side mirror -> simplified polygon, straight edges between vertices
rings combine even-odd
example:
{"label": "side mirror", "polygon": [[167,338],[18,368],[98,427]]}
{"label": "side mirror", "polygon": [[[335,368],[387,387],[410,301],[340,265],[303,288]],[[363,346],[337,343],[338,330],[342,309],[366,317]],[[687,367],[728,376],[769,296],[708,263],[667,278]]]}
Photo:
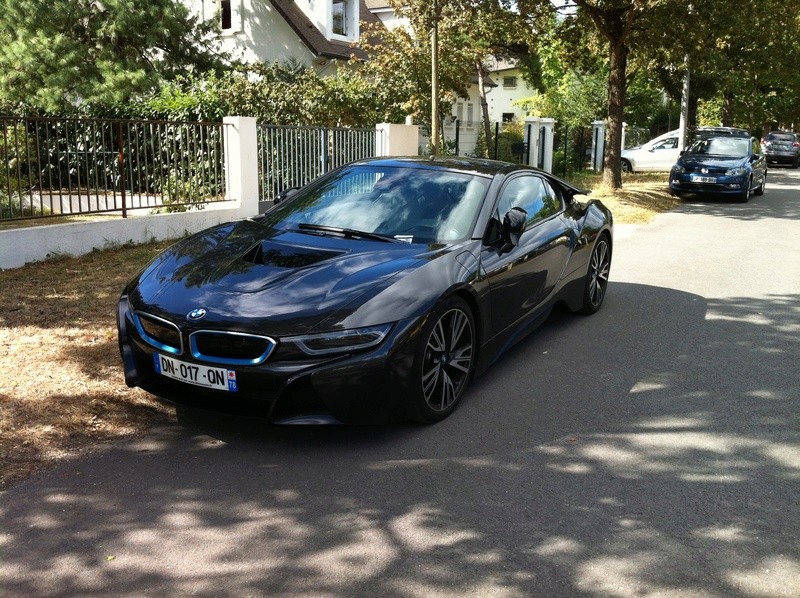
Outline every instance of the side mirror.
{"label": "side mirror", "polygon": [[520,237],[525,228],[527,220],[527,212],[523,209],[515,206],[504,215],[501,231],[501,252],[507,252],[519,245]]}
{"label": "side mirror", "polygon": [[289,188],[279,193],[275,198],[273,202],[276,205],[284,201],[292,196],[298,192],[298,188]]}

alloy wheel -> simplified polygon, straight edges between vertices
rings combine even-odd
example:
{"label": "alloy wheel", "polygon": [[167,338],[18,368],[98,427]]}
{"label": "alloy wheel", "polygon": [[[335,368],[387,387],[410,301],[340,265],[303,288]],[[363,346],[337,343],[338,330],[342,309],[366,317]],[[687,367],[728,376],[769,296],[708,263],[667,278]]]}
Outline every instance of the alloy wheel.
{"label": "alloy wheel", "polygon": [[471,370],[475,344],[472,320],[461,308],[455,307],[442,314],[431,330],[426,344],[422,366],[422,386],[424,401],[433,412],[443,412],[454,406],[466,386]]}

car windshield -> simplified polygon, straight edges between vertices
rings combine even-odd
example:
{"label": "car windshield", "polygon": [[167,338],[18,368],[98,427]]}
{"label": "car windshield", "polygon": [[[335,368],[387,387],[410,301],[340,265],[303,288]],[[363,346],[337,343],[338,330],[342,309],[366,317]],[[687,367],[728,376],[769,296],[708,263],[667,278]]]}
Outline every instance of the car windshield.
{"label": "car windshield", "polygon": [[465,173],[434,169],[391,166],[356,165],[347,167],[304,189],[266,214],[261,221],[266,225],[278,229],[293,230],[310,234],[334,234],[338,231],[353,236],[357,233],[366,233],[373,237],[379,236],[402,242],[453,242],[466,238],[471,231],[490,182],[489,178]]}
{"label": "car windshield", "polygon": [[692,154],[704,154],[716,156],[733,157],[743,157],[749,154],[749,138],[720,137],[711,137],[697,140],[686,150]]}
{"label": "car windshield", "polygon": [[790,134],[770,133],[767,139],[770,141],[787,141],[791,142],[795,140],[794,135]]}

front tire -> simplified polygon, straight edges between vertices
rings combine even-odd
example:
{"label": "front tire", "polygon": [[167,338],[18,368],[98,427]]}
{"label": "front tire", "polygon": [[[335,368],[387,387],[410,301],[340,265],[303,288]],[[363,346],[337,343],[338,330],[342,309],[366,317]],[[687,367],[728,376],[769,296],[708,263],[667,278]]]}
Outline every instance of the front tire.
{"label": "front tire", "polygon": [[633,172],[632,164],[626,159],[622,159],[621,162],[621,168],[622,172],[630,173]]}
{"label": "front tire", "polygon": [[591,256],[585,283],[583,305],[580,311],[585,314],[594,314],[601,308],[606,294],[611,261],[611,247],[607,235],[601,235],[596,243]]}
{"label": "front tire", "polygon": [[765,191],[765,187],[767,174],[765,173],[759,186],[759,187],[754,190],[754,195],[757,196],[763,196],[763,195]]}
{"label": "front tire", "polygon": [[745,203],[749,201],[749,199],[752,183],[752,179],[748,179],[744,188],[740,193],[738,198],[741,203]]}
{"label": "front tire", "polygon": [[447,299],[431,313],[423,329],[415,361],[414,376],[416,388],[412,389],[413,408],[415,419],[423,423],[432,423],[442,420],[453,412],[464,394],[474,370],[476,354],[476,331],[473,316],[465,301],[455,296]]}

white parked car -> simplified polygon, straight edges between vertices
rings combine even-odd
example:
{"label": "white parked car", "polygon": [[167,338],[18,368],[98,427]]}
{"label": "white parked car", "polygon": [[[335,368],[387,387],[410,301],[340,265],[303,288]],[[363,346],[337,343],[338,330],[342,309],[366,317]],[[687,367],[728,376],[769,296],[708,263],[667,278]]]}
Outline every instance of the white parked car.
{"label": "white parked car", "polygon": [[641,146],[623,150],[621,154],[621,163],[623,172],[660,171],[669,171],[676,162],[679,156],[678,141],[679,130],[674,130],[652,139]]}

